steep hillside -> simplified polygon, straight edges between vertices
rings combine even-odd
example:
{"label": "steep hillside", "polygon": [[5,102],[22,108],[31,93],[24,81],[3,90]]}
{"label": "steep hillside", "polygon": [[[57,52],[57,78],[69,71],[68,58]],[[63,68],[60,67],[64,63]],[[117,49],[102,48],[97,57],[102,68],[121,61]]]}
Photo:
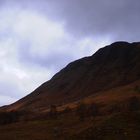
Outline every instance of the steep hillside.
{"label": "steep hillside", "polygon": [[30,94],[22,99],[11,105],[0,108],[0,140],[26,140],[41,140],[45,139],[52,140],[114,140],[140,140],[140,66],[140,43],[116,42],[99,50],[93,55],[89,57],[86,57],[71,63],[59,72],[49,81],[42,85]]}
{"label": "steep hillside", "polygon": [[68,103],[82,99],[87,96],[94,95],[95,93],[103,91],[117,87],[129,84],[135,81],[140,79],[140,43],[117,42],[110,45],[100,49],[92,56],[83,58],[73,62],[69,64],[63,69],[59,72],[49,81],[43,84],[38,88],[30,94],[22,99],[11,105],[4,108],[11,110],[21,110],[19,109],[28,110],[32,110],[37,111],[43,109],[47,109],[50,105],[55,104],[60,105]]}

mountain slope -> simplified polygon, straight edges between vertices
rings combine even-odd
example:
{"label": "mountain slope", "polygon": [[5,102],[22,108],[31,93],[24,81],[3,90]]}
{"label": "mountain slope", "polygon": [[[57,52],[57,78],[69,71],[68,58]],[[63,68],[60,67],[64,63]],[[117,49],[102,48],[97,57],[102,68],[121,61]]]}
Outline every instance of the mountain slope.
{"label": "mountain slope", "polygon": [[41,109],[47,109],[51,104],[55,104],[59,105],[75,101],[81,99],[90,95],[93,95],[98,92],[110,89],[116,87],[126,85],[140,79],[140,43],[117,42],[110,45],[100,49],[92,56],[83,58],[73,62],[69,64],[63,69],[59,72],[49,81],[43,84],[38,88],[30,94],[22,99],[11,105],[5,108],[9,110],[20,110],[20,109],[37,111]]}

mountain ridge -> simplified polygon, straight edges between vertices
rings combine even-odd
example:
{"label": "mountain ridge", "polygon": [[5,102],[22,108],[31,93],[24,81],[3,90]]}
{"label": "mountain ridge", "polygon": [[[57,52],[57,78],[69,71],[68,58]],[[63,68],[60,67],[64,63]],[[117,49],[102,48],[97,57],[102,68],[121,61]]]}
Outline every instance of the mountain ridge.
{"label": "mountain ridge", "polygon": [[139,79],[140,75],[140,42],[129,43],[127,42],[116,42],[100,49],[94,54],[91,56],[82,58],[73,62],[69,64],[59,72],[53,76],[50,80],[44,83],[30,94],[13,104],[8,106],[8,110],[32,110],[36,111],[42,108],[48,108],[52,104],[63,104],[75,101],[96,93],[100,91],[110,89],[119,86],[126,85]]}

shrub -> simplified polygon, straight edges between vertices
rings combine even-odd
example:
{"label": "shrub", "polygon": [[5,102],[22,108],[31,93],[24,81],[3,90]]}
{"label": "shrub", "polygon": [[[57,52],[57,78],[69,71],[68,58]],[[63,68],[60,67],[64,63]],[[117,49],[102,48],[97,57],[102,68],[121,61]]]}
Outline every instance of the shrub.
{"label": "shrub", "polygon": [[66,113],[68,113],[72,111],[70,107],[68,105],[64,110],[63,112]]}
{"label": "shrub", "polygon": [[134,87],[134,90],[138,93],[140,93],[140,87],[138,85]]}
{"label": "shrub", "polygon": [[51,118],[57,118],[57,116],[58,114],[56,105],[52,105],[50,106],[50,110],[49,114]]}
{"label": "shrub", "polygon": [[20,112],[14,111],[10,111],[12,112],[0,112],[0,124],[6,124],[13,123],[19,121],[20,116],[21,116]]}
{"label": "shrub", "polygon": [[90,104],[87,110],[87,114],[90,116],[94,116],[92,117],[99,115],[99,106],[97,104],[93,103],[91,104]]}
{"label": "shrub", "polygon": [[87,105],[86,104],[81,102],[81,104],[80,102],[78,106],[77,107],[77,111],[76,111],[78,116],[79,116],[80,121],[81,120],[84,120],[86,116],[87,110]]}
{"label": "shrub", "polygon": [[128,107],[129,111],[135,111],[140,110],[140,101],[138,97],[134,96],[132,97],[130,97],[128,101]]}
{"label": "shrub", "polygon": [[124,109],[125,109],[123,106],[123,104],[116,103],[112,105],[109,110],[109,113],[115,113],[120,112]]}

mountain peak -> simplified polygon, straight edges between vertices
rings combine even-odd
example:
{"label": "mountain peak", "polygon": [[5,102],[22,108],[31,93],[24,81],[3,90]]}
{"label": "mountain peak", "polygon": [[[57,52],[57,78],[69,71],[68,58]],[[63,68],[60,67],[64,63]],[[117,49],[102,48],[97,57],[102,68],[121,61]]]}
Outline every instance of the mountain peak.
{"label": "mountain peak", "polygon": [[108,61],[112,61],[110,60],[114,61],[114,59],[118,59],[116,58],[123,59],[129,58],[136,57],[131,55],[135,55],[140,53],[140,51],[139,53],[140,49],[140,42],[136,42],[130,43],[122,41],[118,41],[120,42],[115,42],[98,50],[96,53],[92,55],[92,57],[100,60],[100,59],[102,60],[104,59],[108,59]]}
{"label": "mountain peak", "polygon": [[131,44],[131,43],[124,41],[118,41],[113,43],[109,46],[116,47],[122,46],[120,47],[124,46],[127,46]]}
{"label": "mountain peak", "polygon": [[[135,49],[134,48],[135,47],[139,47],[140,46],[140,42],[133,42],[131,43],[123,41],[118,41],[116,42],[115,42],[102,48],[101,49],[108,49],[106,48],[111,49],[117,49],[121,51],[121,49],[127,50],[129,48]],[[133,47],[133,48],[132,48],[132,47]],[[99,50],[100,50],[100,49],[99,49]]]}

